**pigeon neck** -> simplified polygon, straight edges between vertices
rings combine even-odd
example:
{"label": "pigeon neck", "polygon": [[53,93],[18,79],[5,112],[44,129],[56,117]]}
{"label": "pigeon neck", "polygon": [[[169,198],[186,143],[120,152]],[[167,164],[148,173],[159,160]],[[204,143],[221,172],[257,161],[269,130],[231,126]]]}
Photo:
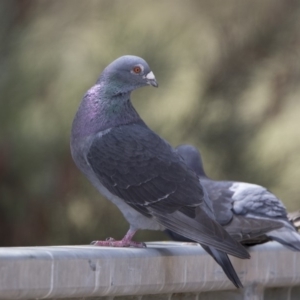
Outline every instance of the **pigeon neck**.
{"label": "pigeon neck", "polygon": [[129,85],[128,86],[124,85],[124,82],[118,76],[118,74],[110,74],[105,71],[100,75],[100,76],[96,84],[102,87],[99,92],[99,96],[103,99],[108,99],[111,101],[112,97],[113,98],[123,99],[126,100],[130,98],[130,94],[133,90],[137,88]]}
{"label": "pigeon neck", "polygon": [[90,89],[84,97],[81,103],[73,123],[72,133],[75,138],[85,137],[107,129],[135,122],[141,119],[132,105],[130,99],[130,93],[119,93],[112,97],[107,97],[101,90],[101,85],[96,85]]}

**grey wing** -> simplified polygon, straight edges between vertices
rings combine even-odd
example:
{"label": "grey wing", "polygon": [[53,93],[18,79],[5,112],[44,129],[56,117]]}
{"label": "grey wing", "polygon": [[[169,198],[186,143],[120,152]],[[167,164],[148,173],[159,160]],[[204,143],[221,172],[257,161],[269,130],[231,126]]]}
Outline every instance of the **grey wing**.
{"label": "grey wing", "polygon": [[208,194],[209,197],[212,202],[213,208],[215,215],[216,219],[222,226],[226,225],[231,221],[233,217],[233,213],[232,209],[233,201],[231,197],[233,193],[229,189],[231,183],[219,181],[215,181],[208,178],[200,178],[201,181]]}
{"label": "grey wing", "polygon": [[236,256],[248,257],[243,248],[231,238],[215,221],[211,219],[202,208],[203,204],[203,190],[196,175],[187,167],[171,146],[142,123],[136,123],[114,128],[109,133],[94,140],[87,155],[88,162],[103,185],[113,194],[118,196],[131,206],[146,216],[155,218],[162,225],[178,233],[186,236],[200,243],[210,245]]}
{"label": "grey wing", "polygon": [[269,215],[274,215],[274,210],[278,211],[281,215],[285,215],[279,202],[278,208],[273,209],[270,205],[274,205],[274,201],[267,204],[265,198],[260,199],[261,195],[265,190],[258,190],[256,185],[225,181],[214,181],[209,179],[205,179],[201,181],[208,192],[213,203],[216,219],[226,230],[232,237],[239,241],[249,240],[260,236],[260,240],[268,239],[262,235],[275,229],[281,228],[283,224]]}
{"label": "grey wing", "polygon": [[235,239],[247,245],[252,244],[261,243],[269,240],[269,238],[264,234],[266,234],[276,229],[282,228],[283,224],[282,223],[274,220],[260,219],[236,215],[232,218],[231,222],[223,226],[226,231]]}
{"label": "grey wing", "polygon": [[239,198],[243,197],[245,200],[239,202],[235,201],[234,210],[243,213],[261,220],[264,219],[277,223],[281,225],[279,228],[275,228],[257,237],[253,241],[252,239],[243,241],[244,244],[254,243],[258,240],[261,242],[265,242],[271,240],[275,240],[291,250],[296,251],[300,251],[300,236],[293,223],[291,223],[284,205],[276,196],[263,187],[256,185],[241,183],[236,183],[235,190],[235,198]]}
{"label": "grey wing", "polygon": [[268,218],[273,219],[283,219],[287,220],[287,214],[286,209],[282,202],[273,194],[263,187],[258,185],[240,182],[234,182],[230,188],[232,192],[233,206],[233,211],[237,214],[241,214],[251,216]]}
{"label": "grey wing", "polygon": [[163,213],[172,213],[185,206],[194,207],[200,205],[203,201],[203,190],[196,177],[188,170],[175,153],[172,147],[150,130],[136,124],[114,128],[107,134],[94,140],[87,155],[87,160],[101,182],[110,192],[125,200],[130,205],[145,215],[149,215],[149,211],[150,207],[160,210]]}

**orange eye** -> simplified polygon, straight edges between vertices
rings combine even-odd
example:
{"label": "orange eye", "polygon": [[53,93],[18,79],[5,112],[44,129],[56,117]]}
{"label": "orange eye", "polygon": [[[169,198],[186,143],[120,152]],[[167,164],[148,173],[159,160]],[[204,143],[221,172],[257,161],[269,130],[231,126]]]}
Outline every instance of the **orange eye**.
{"label": "orange eye", "polygon": [[137,74],[141,73],[142,69],[141,71],[141,67],[137,66],[136,65],[133,69],[133,72]]}

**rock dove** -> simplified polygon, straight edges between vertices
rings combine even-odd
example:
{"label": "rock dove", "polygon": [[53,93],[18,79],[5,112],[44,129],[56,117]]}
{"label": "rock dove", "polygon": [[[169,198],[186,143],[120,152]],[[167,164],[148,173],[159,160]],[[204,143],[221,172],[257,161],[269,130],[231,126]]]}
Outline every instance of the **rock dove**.
{"label": "rock dove", "polygon": [[112,239],[105,241],[96,241],[94,245],[105,246],[125,246],[144,247],[142,243],[131,241],[135,233],[139,229],[162,230],[169,229],[181,235],[196,241],[202,244],[241,258],[250,258],[249,254],[241,244],[236,241],[214,220],[214,215],[210,213],[209,200],[198,179],[197,175],[185,165],[184,161],[170,145],[147,127],[134,108],[130,100],[130,95],[133,90],[147,85],[158,86],[154,75],[144,59],[129,55],[118,58],[105,68],[95,85],[87,91],[82,100],[73,122],[71,137],[71,150],[72,156],[77,166],[99,191],[119,208],[130,225],[129,230],[122,240],[118,241]]}
{"label": "rock dove", "polygon": [[208,193],[209,197],[212,201],[216,219],[235,239],[240,241],[245,245],[250,245],[275,240],[291,250],[300,251],[300,236],[288,218],[286,210],[281,201],[264,187],[254,184],[230,181],[216,181],[207,177],[204,170],[200,153],[196,148],[190,145],[182,145],[176,148],[178,153],[181,155],[185,162],[199,177],[202,184]]}

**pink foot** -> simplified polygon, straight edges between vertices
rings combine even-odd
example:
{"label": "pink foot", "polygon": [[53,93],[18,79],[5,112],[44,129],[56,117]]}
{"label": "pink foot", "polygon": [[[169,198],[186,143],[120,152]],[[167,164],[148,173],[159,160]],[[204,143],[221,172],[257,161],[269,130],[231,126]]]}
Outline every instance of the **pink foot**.
{"label": "pink foot", "polygon": [[112,238],[109,238],[104,241],[94,241],[90,244],[97,246],[117,247],[128,247],[143,248],[147,247],[145,243],[132,241],[132,238],[136,232],[136,230],[132,230],[130,229],[126,234],[122,240],[116,240]]}

